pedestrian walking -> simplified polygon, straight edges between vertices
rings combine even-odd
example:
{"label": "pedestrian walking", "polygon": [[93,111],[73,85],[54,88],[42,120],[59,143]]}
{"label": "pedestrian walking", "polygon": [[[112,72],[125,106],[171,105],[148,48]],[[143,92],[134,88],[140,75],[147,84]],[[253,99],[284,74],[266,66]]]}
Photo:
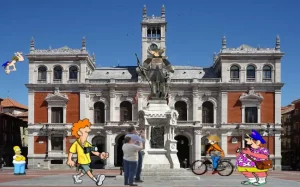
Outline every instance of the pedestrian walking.
{"label": "pedestrian walking", "polygon": [[134,176],[136,173],[136,172],[138,165],[138,152],[143,149],[143,144],[140,140],[139,145],[134,144],[137,142],[133,142],[131,137],[130,136],[126,136],[124,140],[125,143],[122,148],[124,154],[123,158],[124,176],[124,185],[135,186],[139,186],[136,184],[134,184]]}

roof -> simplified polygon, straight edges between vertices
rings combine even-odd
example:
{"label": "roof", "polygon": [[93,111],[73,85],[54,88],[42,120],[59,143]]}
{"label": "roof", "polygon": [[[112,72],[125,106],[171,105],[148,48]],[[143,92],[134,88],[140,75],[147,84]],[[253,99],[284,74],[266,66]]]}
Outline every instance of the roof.
{"label": "roof", "polygon": [[281,113],[282,115],[290,112],[294,110],[295,110],[295,106],[292,104],[293,105],[288,105],[284,107],[281,108]]}
{"label": "roof", "polygon": [[12,107],[24,109],[28,110],[28,107],[22,104],[17,102],[18,101],[13,100],[10,98],[5,98],[1,103],[2,107],[5,108]]}
{"label": "roof", "polygon": [[[89,79],[122,79],[137,80],[138,76],[138,74],[136,70],[137,66],[118,66],[114,67],[103,67],[95,69],[91,75],[90,74]],[[218,78],[218,77],[213,68],[204,68],[197,66],[173,66],[174,70],[174,73],[171,78],[174,79],[190,79],[199,78],[197,79],[206,78]]]}
{"label": "roof", "polygon": [[7,113],[1,112],[0,111],[0,115],[4,115],[13,117],[15,119],[21,120],[27,122],[28,122],[28,119],[26,118],[19,118],[16,116],[10,113],[6,112]]}

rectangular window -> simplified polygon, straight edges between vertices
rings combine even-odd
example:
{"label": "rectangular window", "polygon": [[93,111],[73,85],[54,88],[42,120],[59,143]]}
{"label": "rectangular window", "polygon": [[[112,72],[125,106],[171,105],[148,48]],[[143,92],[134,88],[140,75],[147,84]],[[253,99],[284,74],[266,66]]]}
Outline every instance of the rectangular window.
{"label": "rectangular window", "polygon": [[59,134],[54,134],[52,135],[51,136],[51,150],[54,151],[63,151],[63,139],[64,139],[63,135]]}
{"label": "rectangular window", "polygon": [[258,111],[257,113],[257,107],[245,107],[245,123],[255,123],[259,122],[257,120]]}
{"label": "rectangular window", "polygon": [[52,107],[51,110],[51,123],[63,123],[63,107]]}

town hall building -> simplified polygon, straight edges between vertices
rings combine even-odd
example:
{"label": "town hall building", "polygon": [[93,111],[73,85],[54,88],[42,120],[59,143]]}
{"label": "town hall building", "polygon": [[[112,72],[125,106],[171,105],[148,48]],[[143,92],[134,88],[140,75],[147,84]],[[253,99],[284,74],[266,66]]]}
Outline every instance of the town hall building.
{"label": "town hall building", "polygon": [[[145,109],[150,91],[148,83],[141,78],[136,71],[136,66],[95,67],[96,55],[87,53],[86,39],[82,38],[82,46],[79,50],[66,47],[55,49],[37,49],[33,38],[30,45],[30,53],[26,56],[29,60],[29,81],[26,85],[28,89],[28,168],[46,168],[51,169],[68,167],[65,165],[70,145],[74,142],[75,138],[71,136],[71,124],[81,119],[88,118],[92,124],[92,130],[88,139],[92,144],[97,146],[100,150],[109,152],[110,157],[104,162],[92,156],[92,168],[113,168],[121,165],[123,155],[121,147],[129,125],[135,125],[139,128],[138,111]],[[174,133],[177,141],[178,157],[182,167],[191,163],[205,154],[207,146],[206,136],[210,134],[217,134],[221,140],[220,145],[223,149],[226,157],[234,160],[236,148],[245,147],[243,137],[253,129],[260,130],[267,142],[266,146],[270,151],[270,157],[274,162],[274,169],[281,169],[281,90],[283,86],[281,79],[281,59],[285,53],[280,51],[280,40],[278,35],[273,48],[252,47],[244,44],[235,48],[229,48],[225,37],[220,40],[221,46],[220,53],[213,55],[213,62],[210,67],[192,66],[173,66],[175,71],[171,77],[168,105],[179,112],[177,128]],[[147,16],[147,10],[144,6],[141,25],[142,31],[141,42],[142,46],[141,63],[147,58],[149,46],[166,47],[166,32],[167,24],[165,16],[165,9],[164,5],[161,9],[161,16]]]}

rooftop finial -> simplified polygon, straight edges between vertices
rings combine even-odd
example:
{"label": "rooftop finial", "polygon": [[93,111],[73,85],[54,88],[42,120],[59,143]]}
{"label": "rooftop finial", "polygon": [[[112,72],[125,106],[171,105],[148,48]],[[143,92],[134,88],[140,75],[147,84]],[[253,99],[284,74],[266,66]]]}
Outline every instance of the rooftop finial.
{"label": "rooftop finial", "polygon": [[80,50],[85,51],[86,51],[86,39],[87,38],[83,37],[82,42],[82,49]]}
{"label": "rooftop finial", "polygon": [[213,61],[214,63],[217,58],[217,56],[216,52],[214,52],[213,57]]}
{"label": "rooftop finial", "polygon": [[226,38],[227,37],[223,36],[222,41],[222,49],[226,49]]}
{"label": "rooftop finial", "polygon": [[164,18],[165,18],[165,7],[166,6],[162,5],[161,13],[161,17]]}
{"label": "rooftop finial", "polygon": [[30,52],[34,51],[35,49],[35,44],[33,36],[30,43]]}
{"label": "rooftop finial", "polygon": [[275,50],[278,51],[280,50],[280,39],[279,35],[277,35],[276,40]]}
{"label": "rooftop finial", "polygon": [[146,18],[147,16],[147,10],[146,5],[144,5],[143,10],[143,18]]}

